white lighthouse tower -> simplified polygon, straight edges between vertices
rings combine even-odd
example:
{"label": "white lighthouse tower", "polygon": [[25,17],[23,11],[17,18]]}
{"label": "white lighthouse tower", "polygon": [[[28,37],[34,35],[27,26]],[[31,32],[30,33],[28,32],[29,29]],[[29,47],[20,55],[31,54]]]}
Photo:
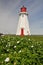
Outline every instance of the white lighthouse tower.
{"label": "white lighthouse tower", "polygon": [[30,35],[29,23],[28,18],[27,8],[23,6],[20,10],[19,17],[18,25],[16,35],[22,35],[20,36],[26,35]]}

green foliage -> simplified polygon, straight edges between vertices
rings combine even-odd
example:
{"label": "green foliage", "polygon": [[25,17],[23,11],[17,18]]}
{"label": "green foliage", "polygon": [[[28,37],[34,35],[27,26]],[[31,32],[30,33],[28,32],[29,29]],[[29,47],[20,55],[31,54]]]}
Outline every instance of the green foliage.
{"label": "green foliage", "polygon": [[[41,40],[41,38],[38,36],[35,37],[35,36],[24,36],[24,37],[21,37],[21,36],[10,36],[10,35],[0,36],[0,65],[43,65],[43,40]],[[43,39],[43,36],[42,39]],[[7,62],[6,59],[7,59]],[[38,38],[37,37],[38,37]],[[8,58],[8,59],[7,58]],[[8,60],[9,59],[9,60]]]}

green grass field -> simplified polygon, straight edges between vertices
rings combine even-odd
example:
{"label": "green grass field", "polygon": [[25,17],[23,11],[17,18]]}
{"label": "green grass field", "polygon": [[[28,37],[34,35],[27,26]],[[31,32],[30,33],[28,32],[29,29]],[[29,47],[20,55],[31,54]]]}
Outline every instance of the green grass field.
{"label": "green grass field", "polygon": [[43,35],[38,35],[24,36],[20,36],[10,35],[6,35],[4,36],[0,36],[0,65],[43,65]]}

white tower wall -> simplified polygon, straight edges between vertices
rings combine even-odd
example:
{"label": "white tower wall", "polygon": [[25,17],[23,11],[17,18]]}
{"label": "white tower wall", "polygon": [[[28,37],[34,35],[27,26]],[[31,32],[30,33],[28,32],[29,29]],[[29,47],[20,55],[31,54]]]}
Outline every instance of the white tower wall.
{"label": "white tower wall", "polygon": [[30,31],[29,26],[28,16],[27,12],[20,12],[19,17],[19,19],[17,29],[16,35],[21,35],[21,30],[23,27],[24,33],[24,35],[30,35]]}

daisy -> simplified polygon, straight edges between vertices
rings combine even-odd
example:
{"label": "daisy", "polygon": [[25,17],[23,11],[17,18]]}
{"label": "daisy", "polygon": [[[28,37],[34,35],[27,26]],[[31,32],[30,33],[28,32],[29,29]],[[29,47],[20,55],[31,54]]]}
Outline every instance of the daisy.
{"label": "daisy", "polygon": [[5,60],[5,62],[9,62],[10,60],[8,56]]}

